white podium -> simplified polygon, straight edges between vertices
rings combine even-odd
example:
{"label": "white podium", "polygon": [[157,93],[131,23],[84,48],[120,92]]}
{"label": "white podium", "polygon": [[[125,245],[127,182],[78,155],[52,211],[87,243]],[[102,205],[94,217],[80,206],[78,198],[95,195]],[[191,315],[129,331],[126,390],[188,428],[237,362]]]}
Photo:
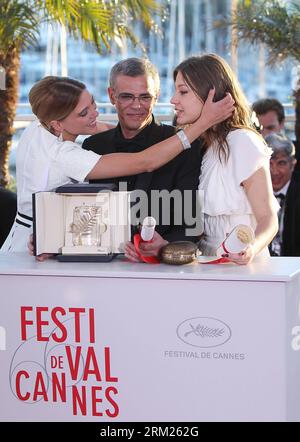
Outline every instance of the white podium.
{"label": "white podium", "polygon": [[59,263],[53,260],[40,263],[25,254],[0,254],[0,421],[71,421],[126,422],[263,421],[300,421],[300,258],[273,258],[255,262],[248,266],[197,264],[179,266],[132,264],[120,259],[110,263]]}

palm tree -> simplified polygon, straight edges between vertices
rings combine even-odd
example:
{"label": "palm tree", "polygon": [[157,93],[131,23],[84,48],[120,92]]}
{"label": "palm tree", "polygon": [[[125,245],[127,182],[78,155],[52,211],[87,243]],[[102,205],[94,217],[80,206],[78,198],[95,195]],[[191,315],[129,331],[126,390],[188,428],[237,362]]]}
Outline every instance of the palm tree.
{"label": "palm tree", "polygon": [[[268,65],[274,65],[290,58],[294,59],[298,64],[300,61],[300,5],[298,0],[283,3],[281,0],[240,0],[235,12],[232,17],[222,20],[222,22],[216,23],[216,26],[232,26],[238,34],[239,41],[243,40],[255,45],[262,44],[268,49],[267,59]],[[295,103],[295,113],[296,117],[295,130],[297,144],[300,149],[300,79],[299,79],[294,93]],[[300,156],[300,150],[298,155]]]}
{"label": "palm tree", "polygon": [[239,2],[237,7],[232,17],[227,23],[233,26],[238,33],[239,40],[247,41],[253,44],[264,43],[268,50],[268,63],[272,65],[291,57],[300,62],[300,6],[299,1],[292,1],[285,4],[280,0],[245,0]]}
{"label": "palm tree", "polygon": [[[132,30],[132,20],[140,20],[149,30],[154,26],[153,15],[162,12],[161,6],[154,0],[87,0],[83,1],[73,0],[1,0],[0,5],[0,186],[7,186],[9,182],[8,158],[13,132],[13,123],[15,116],[18,97],[18,92],[20,61],[20,53],[23,48],[37,43],[39,34],[40,25],[45,22],[58,23],[66,28],[72,37],[81,38],[85,41],[92,42],[100,54],[103,49],[109,50],[112,41],[121,41],[128,37],[136,45],[138,41]],[[5,89],[1,85],[5,73]]]}

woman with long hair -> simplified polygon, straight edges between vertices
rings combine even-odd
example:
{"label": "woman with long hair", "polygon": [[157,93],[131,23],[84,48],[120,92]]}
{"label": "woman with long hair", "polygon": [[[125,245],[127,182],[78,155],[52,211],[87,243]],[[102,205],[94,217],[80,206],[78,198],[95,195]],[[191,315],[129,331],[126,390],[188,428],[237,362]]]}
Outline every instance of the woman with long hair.
{"label": "woman with long hair", "polygon": [[[177,125],[182,126],[193,124],[200,116],[205,102],[211,89],[215,89],[215,100],[220,100],[230,93],[235,103],[235,109],[231,116],[225,120],[208,128],[202,135],[205,151],[202,163],[199,188],[204,194],[204,232],[198,245],[203,255],[216,256],[216,249],[237,224],[245,224],[251,226],[255,232],[255,242],[240,254],[229,254],[228,258],[238,264],[247,264],[257,255],[268,256],[268,245],[278,230],[277,213],[278,206],[273,194],[269,168],[269,162],[272,151],[266,144],[260,134],[255,131],[251,122],[249,106],[234,74],[225,60],[214,54],[187,58],[174,69],[175,93],[171,101],[175,107]],[[144,243],[140,248],[144,256],[156,254],[165,242],[156,234],[151,244]],[[127,245],[125,251],[128,258],[137,262],[138,258],[132,245]]]}

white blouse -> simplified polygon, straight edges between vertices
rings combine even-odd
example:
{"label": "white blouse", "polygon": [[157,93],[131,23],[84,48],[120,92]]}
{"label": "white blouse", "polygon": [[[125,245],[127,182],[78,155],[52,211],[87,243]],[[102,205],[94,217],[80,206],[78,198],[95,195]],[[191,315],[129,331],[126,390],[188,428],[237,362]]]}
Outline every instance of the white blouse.
{"label": "white blouse", "polygon": [[[17,199],[18,215],[7,238],[0,251],[27,251],[27,244],[29,236],[32,230],[32,194],[39,191],[49,191],[54,189],[59,186],[75,181],[83,181],[99,160],[101,156],[91,151],[87,151],[81,148],[77,143],[69,141],[63,141],[46,130],[38,120],[34,120],[24,131],[17,146],[16,167],[17,193]],[[23,224],[16,222],[20,220]],[[24,223],[28,225],[28,227],[24,226]]]}
{"label": "white blouse", "polygon": [[[203,191],[204,203],[204,234],[199,245],[203,255],[215,255],[215,251],[225,238],[227,234],[238,224],[246,224],[251,226],[255,231],[256,225],[256,221],[250,204],[248,200],[244,189],[241,183],[247,179],[263,166],[269,167],[269,162],[272,151],[255,132],[248,129],[237,129],[228,134],[227,139],[229,150],[229,156],[226,162],[223,158],[221,162],[215,144],[208,148],[203,158],[201,173],[199,183],[199,189]],[[274,197],[274,205],[276,201]]]}

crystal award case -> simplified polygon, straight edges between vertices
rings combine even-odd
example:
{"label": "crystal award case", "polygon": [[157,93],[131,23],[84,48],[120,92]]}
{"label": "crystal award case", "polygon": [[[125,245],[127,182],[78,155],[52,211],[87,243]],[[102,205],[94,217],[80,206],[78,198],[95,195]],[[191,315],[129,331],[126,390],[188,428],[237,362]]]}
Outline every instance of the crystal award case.
{"label": "crystal award case", "polygon": [[96,185],[83,184],[62,186],[52,192],[38,192],[33,195],[33,226],[35,256],[44,253],[50,253],[57,254],[57,259],[61,261],[110,261],[116,254],[123,253],[125,243],[130,240],[131,235],[130,212],[130,193],[113,191],[109,188]]}

